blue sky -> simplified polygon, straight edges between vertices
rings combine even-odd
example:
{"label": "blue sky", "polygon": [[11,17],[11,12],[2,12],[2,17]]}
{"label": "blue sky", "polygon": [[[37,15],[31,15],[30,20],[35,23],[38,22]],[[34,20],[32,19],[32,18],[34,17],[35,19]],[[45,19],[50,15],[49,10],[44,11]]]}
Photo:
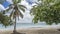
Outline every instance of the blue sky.
{"label": "blue sky", "polygon": [[5,3],[4,1],[2,5],[5,7],[3,8],[6,8],[11,4],[7,1],[5,1]]}
{"label": "blue sky", "polygon": [[38,0],[25,0],[31,5],[37,1]]}
{"label": "blue sky", "polygon": [[[3,2],[3,4],[1,4],[5,7],[3,8],[7,8],[11,3],[11,0],[6,0],[8,1]],[[26,2],[30,5],[31,5],[37,1],[35,0],[26,0]]]}

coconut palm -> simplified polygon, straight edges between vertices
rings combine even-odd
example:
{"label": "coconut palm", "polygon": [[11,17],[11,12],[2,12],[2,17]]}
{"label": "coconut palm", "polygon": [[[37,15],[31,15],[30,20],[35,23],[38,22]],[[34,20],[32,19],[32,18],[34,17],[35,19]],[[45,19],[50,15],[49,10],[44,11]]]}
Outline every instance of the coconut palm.
{"label": "coconut palm", "polygon": [[19,18],[19,17],[23,18],[23,15],[21,11],[25,12],[26,7],[20,4],[21,0],[12,0],[13,3],[10,5],[9,4],[9,8],[2,13],[7,13],[5,12],[10,10],[11,12],[10,16],[11,20],[13,18],[15,21],[14,26],[14,30],[13,31],[15,34],[16,30],[16,18],[20,19]]}

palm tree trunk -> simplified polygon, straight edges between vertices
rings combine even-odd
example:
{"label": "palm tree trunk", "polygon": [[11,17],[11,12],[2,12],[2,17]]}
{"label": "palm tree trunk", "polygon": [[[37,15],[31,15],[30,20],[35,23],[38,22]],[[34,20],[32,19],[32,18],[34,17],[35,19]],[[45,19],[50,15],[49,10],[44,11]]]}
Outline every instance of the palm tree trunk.
{"label": "palm tree trunk", "polygon": [[16,33],[16,16],[15,19],[14,28],[13,32]]}

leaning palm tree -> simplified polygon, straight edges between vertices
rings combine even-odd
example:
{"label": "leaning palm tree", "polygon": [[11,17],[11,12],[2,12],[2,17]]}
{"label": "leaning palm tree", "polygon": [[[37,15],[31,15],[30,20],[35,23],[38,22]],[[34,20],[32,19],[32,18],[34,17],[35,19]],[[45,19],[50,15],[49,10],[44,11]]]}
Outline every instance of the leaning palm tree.
{"label": "leaning palm tree", "polygon": [[12,0],[13,3],[10,5],[9,4],[9,8],[2,13],[7,13],[5,12],[10,10],[11,12],[10,16],[11,20],[13,18],[15,21],[14,26],[14,30],[13,31],[15,34],[16,30],[16,18],[20,19],[19,18],[19,17],[23,18],[23,15],[21,11],[25,12],[26,7],[20,4],[21,0]]}

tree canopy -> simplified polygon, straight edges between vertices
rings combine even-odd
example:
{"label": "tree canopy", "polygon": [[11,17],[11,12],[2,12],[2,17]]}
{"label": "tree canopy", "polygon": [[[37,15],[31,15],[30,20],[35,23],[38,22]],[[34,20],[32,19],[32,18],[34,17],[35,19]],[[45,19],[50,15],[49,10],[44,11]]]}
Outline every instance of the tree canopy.
{"label": "tree canopy", "polygon": [[38,21],[45,22],[48,24],[50,24],[50,25],[54,23],[56,24],[60,23],[60,0],[38,0],[42,2],[41,3],[37,3],[37,5],[32,7],[34,8],[31,9],[31,10],[30,14],[34,15],[33,21],[34,23],[38,23]]}
{"label": "tree canopy", "polygon": [[0,24],[3,24],[5,27],[9,25],[12,25],[12,22],[8,16],[3,14],[3,13],[0,12]]}
{"label": "tree canopy", "polygon": [[[10,25],[14,24],[12,22],[14,21],[10,20],[10,19],[7,15],[3,14],[0,10],[0,24],[4,25],[5,27],[9,25]],[[0,4],[1,4],[7,0],[0,0]]]}

